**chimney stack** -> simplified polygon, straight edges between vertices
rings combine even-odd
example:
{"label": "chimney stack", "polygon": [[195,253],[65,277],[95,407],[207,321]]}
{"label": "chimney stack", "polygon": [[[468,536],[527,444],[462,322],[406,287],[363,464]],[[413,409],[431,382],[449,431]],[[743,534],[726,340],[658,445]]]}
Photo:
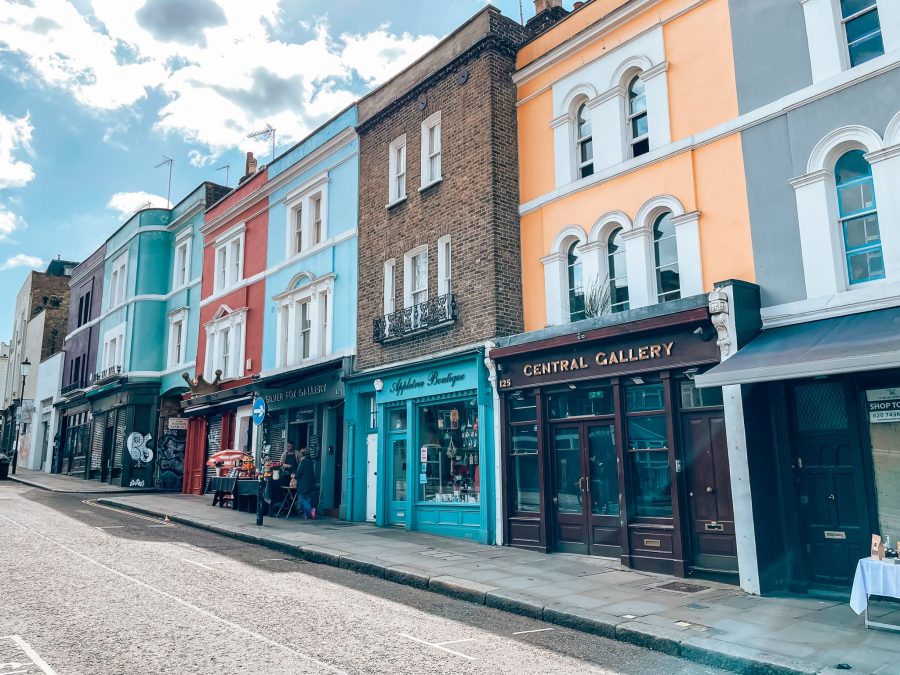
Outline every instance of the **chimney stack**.
{"label": "chimney stack", "polygon": [[533,36],[537,36],[547,30],[567,16],[569,13],[562,5],[562,0],[534,0],[535,8],[535,15],[526,23],[526,27],[530,29]]}
{"label": "chimney stack", "polygon": [[252,152],[246,152],[245,172],[245,176],[249,176],[255,174],[257,170],[258,163]]}
{"label": "chimney stack", "polygon": [[535,14],[537,15],[544,11],[551,9],[555,7],[562,7],[562,0],[534,0],[535,8]]}

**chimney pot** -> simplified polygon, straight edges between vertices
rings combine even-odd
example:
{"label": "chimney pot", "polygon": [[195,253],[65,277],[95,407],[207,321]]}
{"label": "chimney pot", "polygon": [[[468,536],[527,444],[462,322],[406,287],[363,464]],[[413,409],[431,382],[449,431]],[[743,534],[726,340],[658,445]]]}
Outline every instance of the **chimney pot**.
{"label": "chimney pot", "polygon": [[562,7],[562,0],[534,0],[535,8],[535,15],[539,14],[544,11],[556,7]]}
{"label": "chimney pot", "polygon": [[258,163],[252,152],[247,152],[246,154],[245,175],[249,176],[256,172]]}

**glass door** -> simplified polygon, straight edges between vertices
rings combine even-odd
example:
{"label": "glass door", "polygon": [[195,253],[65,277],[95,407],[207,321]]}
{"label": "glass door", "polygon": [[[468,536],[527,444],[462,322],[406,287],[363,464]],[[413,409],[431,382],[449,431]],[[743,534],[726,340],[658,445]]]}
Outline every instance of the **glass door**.
{"label": "glass door", "polygon": [[588,538],[589,552],[596,555],[618,556],[621,552],[620,541],[620,508],[619,501],[618,466],[614,423],[584,423],[582,430],[583,445],[587,467],[585,486],[587,490],[586,503],[590,505],[590,512],[588,516]]}
{"label": "glass door", "polygon": [[553,472],[552,502],[556,549],[563,551],[577,553],[588,553],[589,537],[585,504],[586,482],[583,460],[581,437],[581,424],[569,426],[554,426],[551,430],[550,446]]}
{"label": "glass door", "polygon": [[395,524],[406,525],[408,521],[407,516],[408,462],[407,417],[406,408],[388,410],[388,426],[389,432],[386,445],[387,463],[386,500],[389,505],[386,520],[388,524]]}

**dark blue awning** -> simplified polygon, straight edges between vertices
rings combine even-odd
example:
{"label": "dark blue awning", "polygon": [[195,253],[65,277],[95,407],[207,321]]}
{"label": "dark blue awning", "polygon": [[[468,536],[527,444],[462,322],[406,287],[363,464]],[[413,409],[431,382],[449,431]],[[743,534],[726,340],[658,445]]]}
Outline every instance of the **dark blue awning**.
{"label": "dark blue awning", "polygon": [[760,335],[722,363],[696,378],[696,385],[704,387],[771,381],[900,367],[900,307],[855,314],[764,330]]}

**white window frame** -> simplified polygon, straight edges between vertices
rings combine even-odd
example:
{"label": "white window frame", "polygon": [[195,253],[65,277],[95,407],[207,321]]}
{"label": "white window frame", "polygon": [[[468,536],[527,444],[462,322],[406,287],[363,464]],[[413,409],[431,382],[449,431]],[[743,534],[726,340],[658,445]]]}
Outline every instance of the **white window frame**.
{"label": "white window frame", "polygon": [[[172,368],[186,364],[187,326],[188,311],[187,308],[182,308],[173,312],[168,315],[168,321],[169,325],[168,332],[167,367]],[[180,345],[175,339],[177,325],[181,327]]]}
{"label": "white window frame", "polygon": [[[240,285],[244,277],[243,273],[245,252],[245,229],[243,224],[237,228],[231,230],[215,240],[214,267],[214,293],[221,293],[232,289]],[[235,244],[239,250],[235,259]]]}
{"label": "white window frame", "polygon": [[[328,187],[329,177],[327,172],[319,175],[290,192],[285,198],[286,212],[285,243],[285,258],[289,259],[303,254],[319,246],[328,239]],[[320,203],[320,235],[317,242],[315,237],[316,231],[314,213],[316,199]],[[298,244],[298,226],[299,228],[299,247]]]}
{"label": "white window frame", "polygon": [[[324,357],[332,352],[334,274],[310,280],[297,287],[307,275],[294,278],[289,286],[289,290],[273,297],[277,309],[276,320],[276,333],[278,337],[278,348],[276,354],[276,368],[283,368],[302,365],[307,362]],[[309,323],[309,347],[307,356],[303,357],[303,329],[301,322],[303,305],[307,307]]]}
{"label": "white window frame", "polygon": [[[186,287],[190,284],[191,278],[191,260],[192,244],[191,231],[187,230],[185,233],[176,238],[173,262],[173,273],[172,290],[178,290]],[[183,251],[184,259],[184,269],[183,274],[180,273],[179,256],[181,251]]]}
{"label": "white window frame", "polygon": [[128,252],[126,251],[113,260],[111,267],[110,283],[109,304],[109,308],[113,309],[122,305],[128,297]]}
{"label": "white window frame", "polygon": [[[404,308],[408,308],[428,300],[428,276],[429,254],[428,245],[422,245],[407,252],[404,257]],[[424,288],[416,289],[416,293],[420,293],[424,292],[424,299],[414,303],[412,286],[413,280],[413,260],[417,257],[424,254],[425,258],[425,284]]]}
{"label": "white window frame", "polygon": [[403,201],[407,198],[408,181],[407,177],[408,165],[406,133],[391,142],[389,146],[388,169],[388,184],[389,192],[388,207]]}
{"label": "white window frame", "polygon": [[[442,180],[442,120],[441,111],[437,111],[421,123],[421,149],[420,153],[421,169],[421,185],[420,190],[425,189]],[[432,131],[436,142],[436,150],[431,147]],[[432,163],[436,158],[436,172],[432,172]]]}
{"label": "white window frame", "polygon": [[125,372],[124,363],[124,348],[126,328],[126,323],[123,322],[105,332],[103,343],[103,354],[101,371],[105,371],[110,368],[118,366],[121,372]]}
{"label": "white window frame", "polygon": [[[208,380],[212,380],[217,369],[222,369],[222,380],[237,379],[242,378],[246,369],[245,360],[247,309],[233,310],[224,305],[217,313],[217,317],[205,325],[206,333],[205,375]],[[224,341],[226,334],[229,341],[227,356],[223,351]]]}
{"label": "white window frame", "polygon": [[383,300],[383,314],[388,315],[394,313],[396,309],[396,260],[392,258],[384,262]]}
{"label": "white window frame", "polygon": [[451,235],[448,234],[438,239],[438,296],[443,296],[452,292],[452,246]]}

